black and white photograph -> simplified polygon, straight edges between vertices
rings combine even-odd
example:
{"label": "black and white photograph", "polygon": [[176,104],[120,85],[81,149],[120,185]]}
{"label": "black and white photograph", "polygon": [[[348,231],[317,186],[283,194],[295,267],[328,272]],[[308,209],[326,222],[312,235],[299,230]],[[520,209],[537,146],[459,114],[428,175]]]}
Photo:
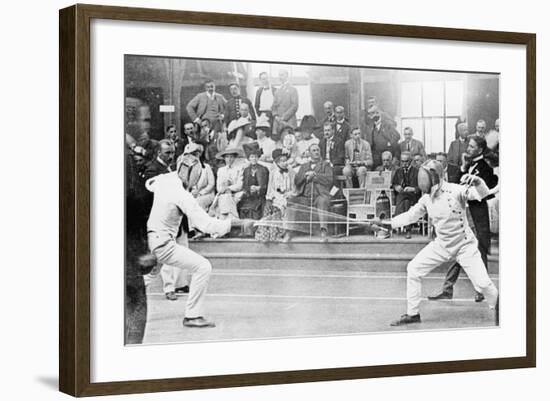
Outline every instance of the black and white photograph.
{"label": "black and white photograph", "polygon": [[499,74],[494,72],[399,69],[373,65],[355,66],[281,63],[276,61],[205,59],[126,54],[124,58],[124,94],[125,208],[125,345],[293,338],[400,332],[499,328],[499,143],[500,139]]}

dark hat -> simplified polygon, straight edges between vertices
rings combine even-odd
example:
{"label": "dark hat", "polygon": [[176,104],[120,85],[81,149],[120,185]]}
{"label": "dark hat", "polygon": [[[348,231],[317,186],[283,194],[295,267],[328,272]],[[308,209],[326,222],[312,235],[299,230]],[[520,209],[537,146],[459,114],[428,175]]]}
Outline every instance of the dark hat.
{"label": "dark hat", "polygon": [[285,155],[287,154],[283,153],[283,150],[279,148],[272,150],[272,158],[275,163],[281,156]]}
{"label": "dark hat", "polygon": [[259,157],[261,156],[262,152],[262,150],[257,142],[252,142],[247,144],[243,144],[243,148],[246,158],[248,159],[251,154],[255,154]]}
{"label": "dark hat", "polygon": [[304,115],[302,119],[298,130],[301,131],[307,130],[309,131],[313,131],[319,128],[320,128],[315,117],[312,115]]}

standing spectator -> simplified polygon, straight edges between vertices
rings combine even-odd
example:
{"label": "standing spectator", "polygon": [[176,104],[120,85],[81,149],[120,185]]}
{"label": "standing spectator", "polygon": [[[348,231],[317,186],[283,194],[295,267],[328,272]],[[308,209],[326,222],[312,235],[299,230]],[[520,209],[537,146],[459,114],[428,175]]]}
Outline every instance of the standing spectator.
{"label": "standing spectator", "polygon": [[442,164],[443,170],[443,177],[446,181],[450,183],[454,183],[458,184],[460,181],[461,173],[459,167],[455,165],[448,162],[446,153],[442,152],[436,153],[436,160]]}
{"label": "standing spectator", "polygon": [[274,99],[272,108],[272,112],[274,120],[274,125],[273,129],[278,134],[286,124],[296,129],[297,124],[296,113],[298,109],[299,99],[297,90],[289,83],[289,73],[285,70],[281,70],[278,74],[282,84],[280,88],[278,88],[274,95]]}
{"label": "standing spectator", "polygon": [[293,223],[297,221],[311,221],[313,214],[313,210],[318,211],[317,215],[319,220],[321,240],[325,243],[328,233],[328,218],[327,213],[330,207],[330,193],[333,183],[333,171],[330,163],[322,159],[321,155],[320,146],[313,144],[309,149],[311,161],[301,165],[295,179],[296,191],[297,195],[288,200],[289,205],[305,206],[310,208],[309,212],[305,212],[295,207],[289,207],[286,214],[284,227],[286,231],[283,241],[288,242],[291,238],[291,230],[299,230],[299,226],[303,226],[303,223]]}
{"label": "standing spectator", "polygon": [[322,122],[323,124],[327,122],[332,123],[336,122],[335,110],[334,107],[333,102],[329,101],[326,101],[323,105],[323,107],[325,114],[324,118]]}
{"label": "standing spectator", "polygon": [[[467,152],[463,156],[463,161],[460,169],[462,174],[468,174],[480,177],[485,183],[489,190],[495,188],[498,183],[498,178],[485,159],[485,155],[487,151],[487,147],[485,139],[481,136],[477,135],[473,135],[469,137]],[[474,231],[477,241],[478,249],[486,269],[488,268],[487,260],[487,256],[490,250],[490,227],[488,206],[487,201],[493,198],[494,194],[490,194],[479,201],[475,200],[468,201],[468,207],[473,221]],[[461,268],[460,264],[456,263],[448,269],[441,293],[427,298],[431,300],[448,299],[452,299],[453,295],[453,288],[459,276]],[[476,290],[475,302],[481,302],[485,297]]]}
{"label": "standing spectator", "polygon": [[[261,152],[259,145],[255,142],[243,146],[245,153],[249,161],[249,165],[243,170],[243,195],[238,206],[239,210],[239,214],[242,219],[246,219],[259,220],[262,216],[266,198],[267,189],[269,178],[269,172],[267,168],[258,163]],[[243,231],[243,235],[252,235],[252,231]],[[247,229],[249,230],[252,228],[248,226]]]}
{"label": "standing spectator", "polygon": [[350,188],[353,187],[352,182],[352,177],[357,176],[360,188],[365,188],[366,184],[366,177],[368,169],[372,167],[372,155],[369,143],[361,138],[361,132],[359,128],[354,128],[351,132],[351,139],[345,142],[345,165],[343,172],[347,179],[346,187]]}
{"label": "standing spectator", "polygon": [[403,140],[400,144],[400,151],[402,152],[407,151],[414,155],[418,154],[425,158],[426,154],[424,146],[422,142],[414,138],[413,139],[414,134],[411,127],[405,127],[403,131]]}
{"label": "standing spectator", "polygon": [[341,137],[345,142],[350,138],[351,128],[349,123],[345,117],[345,110],[343,106],[336,106],[335,111],[335,123],[334,121],[335,133],[336,135]]}
{"label": "standing spectator", "polygon": [[[255,101],[254,106],[258,116],[265,115],[267,118],[271,127],[272,123],[272,108],[274,100],[276,90],[271,84],[267,72],[261,72],[259,75],[260,83],[260,87],[256,90]],[[271,157],[271,154],[268,155]]]}
{"label": "standing spectator", "polygon": [[468,128],[467,123],[464,122],[457,125],[458,138],[450,143],[449,149],[447,154],[449,163],[461,166],[462,162],[462,156],[466,151],[468,144],[467,137],[468,139]]}
{"label": "standing spectator", "polygon": [[212,125],[212,128],[220,132],[222,128],[222,122],[224,118],[224,111],[227,101],[222,95],[215,92],[215,84],[213,80],[209,79],[204,82],[205,91],[196,95],[187,105],[186,110],[190,118],[194,123],[199,124],[203,118],[209,119]]}
{"label": "standing spectator", "polygon": [[481,119],[476,122],[476,130],[475,135],[481,136],[483,137],[486,135],[487,131],[487,125],[485,121],[486,120]]}
{"label": "standing spectator", "polygon": [[239,203],[243,195],[242,188],[243,184],[242,169],[234,165],[237,158],[245,156],[240,148],[229,148],[219,153],[217,157],[225,160],[225,166],[219,169],[216,184],[217,194],[211,207],[211,212],[221,219],[234,218],[238,218],[237,204]]}
{"label": "standing spectator", "polygon": [[276,241],[282,240],[285,232],[281,225],[275,223],[283,220],[287,209],[287,199],[295,195],[295,174],[293,169],[287,167],[287,156],[283,153],[281,149],[274,149],[271,156],[274,165],[269,175],[269,179],[266,197],[266,203],[262,220],[267,220],[270,224],[260,225],[255,234],[256,239],[263,242]]}
{"label": "standing spectator", "polygon": [[373,153],[373,158],[374,166],[378,167],[381,163],[381,156],[383,152],[388,151],[392,153],[395,161],[399,160],[400,150],[399,142],[400,136],[395,128],[395,124],[387,120],[383,120],[380,110],[376,109],[371,110],[370,117],[373,122],[372,130],[370,134],[370,141],[367,136],[367,140],[371,144],[371,148]]}
{"label": "standing spectator", "polygon": [[324,136],[319,145],[322,159],[330,163],[335,176],[337,175],[341,175],[345,162],[345,138],[336,135],[335,132],[334,125],[326,122],[323,127]]}
{"label": "standing spectator", "polygon": [[[242,117],[246,117],[251,121],[256,121],[256,115],[252,103],[248,98],[242,96],[241,93],[240,87],[238,83],[233,83],[229,85],[229,89],[231,96],[227,102],[225,106],[224,119],[225,124],[228,125],[231,121],[236,120]],[[248,107],[247,115],[243,115],[241,111],[241,105],[246,104]]]}
{"label": "standing spectator", "polygon": [[374,143],[373,140],[374,132],[375,128],[378,124],[378,115],[380,118],[380,122],[382,125],[392,129],[396,129],[396,122],[387,112],[383,111],[379,105],[377,98],[374,96],[369,96],[367,99],[367,103],[365,117],[365,126],[364,133],[362,129],[362,134],[364,134],[364,139],[368,141],[372,147]]}
{"label": "standing spectator", "polygon": [[495,131],[499,133],[500,131],[500,118],[497,118],[495,121],[494,127]]}
{"label": "standing spectator", "polygon": [[[411,165],[411,156],[409,152],[406,151],[401,154],[401,166],[396,171],[392,182],[393,188],[396,193],[396,205],[395,216],[407,212],[418,200],[420,194],[420,190],[418,186],[418,169]],[[411,238],[410,229],[410,225],[404,227],[405,238],[409,239]]]}

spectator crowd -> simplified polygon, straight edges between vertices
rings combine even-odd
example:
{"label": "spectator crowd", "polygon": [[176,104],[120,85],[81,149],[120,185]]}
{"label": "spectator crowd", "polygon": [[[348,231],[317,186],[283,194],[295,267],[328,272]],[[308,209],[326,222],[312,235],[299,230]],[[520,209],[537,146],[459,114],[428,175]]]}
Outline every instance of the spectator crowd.
{"label": "spectator crowd", "polygon": [[[272,223],[243,229],[240,234],[264,241],[288,241],[301,223],[309,218],[312,206],[318,212],[319,234],[324,241],[328,234],[327,217],[336,188],[366,188],[367,171],[390,171],[396,216],[406,211],[417,202],[421,194],[417,180],[418,168],[428,159],[436,159],[444,166],[446,181],[458,183],[462,174],[472,169],[482,157],[492,170],[498,168],[499,119],[491,131],[483,120],[477,121],[475,133],[470,134],[467,123],[459,121],[456,126],[456,138],[450,145],[447,153],[427,154],[423,143],[416,137],[411,127],[404,127],[401,135],[393,118],[381,109],[376,98],[368,97],[366,117],[360,127],[350,125],[344,107],[327,100],[324,104],[324,117],[320,122],[312,115],[303,116],[299,124],[296,115],[299,104],[298,91],[290,84],[287,70],[279,73],[281,85],[276,88],[271,84],[267,73],[259,74],[261,85],[252,100],[242,95],[239,83],[229,85],[230,99],[217,92],[215,83],[211,80],[204,82],[204,91],[196,95],[185,107],[190,120],[183,125],[181,135],[175,125],[166,126],[164,139],[157,141],[150,138],[146,131],[136,138],[127,134],[127,192],[131,191],[139,201],[131,212],[147,215],[152,203],[152,194],[145,189],[145,181],[163,173],[177,172],[185,187],[208,214],[221,219],[234,218],[264,220]],[[196,238],[205,235],[184,219],[182,230],[193,232]],[[489,209],[493,226],[498,224],[498,211]],[[495,194],[498,190],[498,179],[489,183]],[[404,234],[410,238],[410,228],[404,228]]]}

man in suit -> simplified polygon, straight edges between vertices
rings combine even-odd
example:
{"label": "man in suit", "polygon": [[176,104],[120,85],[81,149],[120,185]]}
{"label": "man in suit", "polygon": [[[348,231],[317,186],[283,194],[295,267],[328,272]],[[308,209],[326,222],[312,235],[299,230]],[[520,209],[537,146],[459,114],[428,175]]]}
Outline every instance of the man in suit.
{"label": "man in suit", "polygon": [[399,144],[400,136],[395,127],[395,123],[382,118],[381,110],[375,109],[370,113],[369,113],[373,123],[372,128],[366,139],[370,143],[373,154],[373,158],[374,166],[378,167],[381,163],[381,156],[383,152],[387,151],[391,152],[395,160],[399,160],[400,152],[400,148]]}
{"label": "man in suit", "polygon": [[334,175],[341,175],[345,164],[345,138],[340,135],[336,135],[334,125],[330,123],[325,123],[323,126],[323,138],[319,144],[322,159],[330,163],[333,169]]}
{"label": "man in suit", "polygon": [[[468,174],[480,177],[486,184],[489,189],[494,188],[498,183],[498,176],[495,175],[492,167],[485,161],[484,156],[487,150],[487,144],[484,137],[477,135],[473,135],[469,137],[467,152],[462,156],[463,161],[460,168],[461,174]],[[487,201],[495,196],[491,194],[480,200],[472,200],[468,201],[468,206],[474,225],[475,233],[478,243],[478,247],[481,257],[486,268],[488,267],[487,258],[490,248],[490,237],[489,214]],[[461,268],[460,264],[455,263],[447,272],[444,284],[441,293],[427,298],[431,300],[452,299],[453,295],[453,287],[457,280],[460,273]],[[484,297],[481,293],[476,292],[475,301],[479,302],[483,301]]]}
{"label": "man in suit", "polygon": [[175,153],[174,160],[175,160],[184,152],[185,144],[180,135],[178,134],[177,129],[175,124],[169,124],[165,129],[165,139],[171,140],[174,145],[175,149]]}
{"label": "man in suit", "polygon": [[366,178],[367,172],[372,166],[372,155],[370,146],[368,142],[361,138],[361,130],[357,127],[352,129],[351,134],[351,138],[345,142],[345,166],[343,170],[343,173],[347,178],[346,186],[349,188],[353,187],[352,182],[352,177],[355,175],[358,179],[360,188],[364,188],[366,184]]}
{"label": "man in suit", "polygon": [[289,124],[293,129],[297,127],[296,113],[298,108],[299,99],[297,90],[290,84],[288,71],[282,70],[278,73],[282,84],[275,93],[272,108],[272,112],[274,120],[274,131],[279,134],[284,126]]}
{"label": "man in suit", "polygon": [[221,131],[222,125],[221,123],[224,118],[224,112],[227,101],[222,95],[215,92],[215,84],[213,80],[209,79],[204,83],[205,91],[196,95],[186,106],[186,110],[190,118],[194,123],[199,124],[202,119],[206,118],[210,120],[213,128],[217,131]]}
{"label": "man in suit", "polygon": [[482,119],[481,119],[476,122],[476,130],[475,135],[481,136],[485,137],[485,136],[487,133],[487,123]]}
{"label": "man in suit", "polygon": [[335,111],[335,119],[334,124],[336,135],[342,137],[346,141],[350,139],[351,127],[345,117],[345,110],[343,106],[336,106]]}
{"label": "man in suit", "polygon": [[417,139],[413,138],[414,133],[411,127],[405,127],[403,131],[403,140],[400,144],[400,152],[408,151],[413,155],[418,155],[416,154],[422,155],[425,159],[426,154],[423,143]]}
{"label": "man in suit", "polygon": [[240,87],[238,83],[233,83],[229,85],[229,89],[231,96],[227,102],[225,106],[224,117],[224,121],[227,126],[231,121],[236,120],[243,116],[241,113],[241,105],[245,103],[248,107],[248,112],[251,120],[254,121],[256,120],[256,115],[251,101],[247,98],[241,95]]}
{"label": "man in suit", "polygon": [[260,82],[260,86],[257,90],[255,95],[255,99],[254,106],[258,116],[265,115],[268,119],[270,126],[272,126],[272,108],[274,100],[276,89],[270,84],[267,72],[261,72],[259,75]]}
{"label": "man in suit", "polygon": [[336,120],[335,110],[334,107],[333,102],[329,101],[326,101],[323,105],[323,107],[325,114],[324,118],[322,122],[323,124],[326,122],[334,123]]}
{"label": "man in suit", "polygon": [[462,156],[466,151],[468,144],[468,128],[467,123],[464,122],[457,125],[458,138],[450,143],[449,149],[447,153],[449,163],[454,164],[460,166],[462,162]]}
{"label": "man in suit", "polygon": [[395,173],[397,169],[394,163],[393,164],[393,159],[394,159],[392,154],[390,151],[387,151],[383,152],[381,157],[382,163],[381,165],[375,168],[375,171],[381,172],[386,171],[390,171],[391,173],[391,179],[392,183]]}
{"label": "man in suit", "polygon": [[[395,216],[407,212],[418,200],[420,194],[420,190],[418,186],[418,169],[411,165],[411,154],[407,151],[401,153],[401,165],[396,171],[392,181],[393,188],[396,193],[396,205]],[[410,239],[410,225],[404,226],[405,238]]]}
{"label": "man in suit", "polygon": [[443,152],[436,153],[436,160],[442,164],[443,170],[443,177],[446,181],[450,183],[454,183],[459,184],[460,180],[462,174],[459,167],[453,164],[450,164],[447,159],[447,154]]}
{"label": "man in suit", "polygon": [[[313,210],[318,210],[321,240],[325,243],[328,233],[328,220],[327,213],[330,207],[330,193],[333,183],[333,172],[330,163],[321,158],[320,146],[312,144],[309,149],[311,160],[300,166],[299,170],[295,177],[296,190],[297,195],[288,199],[288,206],[284,220],[284,227],[286,231],[283,241],[288,242],[291,238],[291,231],[297,229],[299,225],[305,225],[298,223],[293,223],[299,221],[306,221],[312,218],[312,214]],[[303,205],[313,209],[308,212],[302,212]]]}

